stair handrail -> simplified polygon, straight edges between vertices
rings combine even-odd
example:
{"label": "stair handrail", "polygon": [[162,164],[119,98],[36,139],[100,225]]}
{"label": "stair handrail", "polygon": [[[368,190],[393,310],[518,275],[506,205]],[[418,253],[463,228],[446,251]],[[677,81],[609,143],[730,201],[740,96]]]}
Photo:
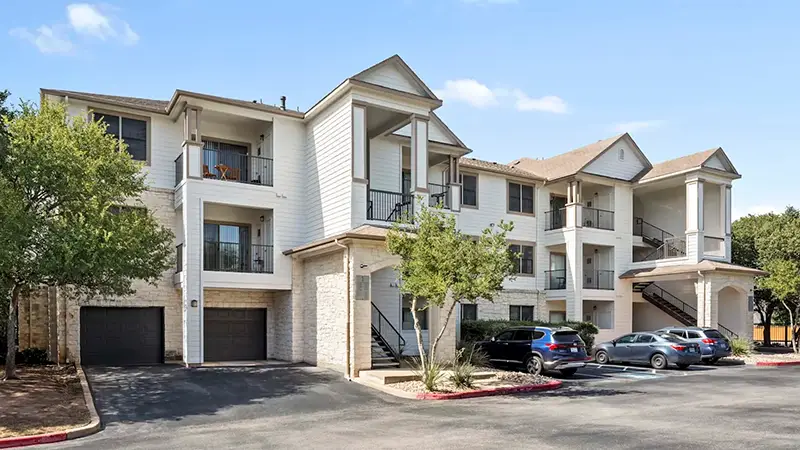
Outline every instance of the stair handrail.
{"label": "stair handrail", "polygon": [[652,296],[656,296],[666,301],[679,309],[683,312],[692,316],[695,320],[697,317],[697,309],[694,307],[684,302],[674,295],[654,283],[653,283],[642,290],[642,295],[647,294]]}
{"label": "stair handrail", "polygon": [[718,323],[718,328],[722,333],[727,335],[730,339],[738,339],[739,335],[726,327]]}
{"label": "stair handrail", "polygon": [[[406,343],[406,342],[402,335],[392,324],[380,310],[374,302],[371,302],[373,315],[372,318],[372,328],[390,351],[395,358],[399,361]],[[385,329],[387,334],[392,331],[392,336],[397,338],[397,344],[396,348],[392,345],[384,334]],[[376,327],[375,314],[377,312],[377,325]],[[384,327],[384,322],[387,327]]]}
{"label": "stair handrail", "polygon": [[[665,230],[650,223],[644,220],[640,217],[635,217],[635,223],[634,230],[633,234],[638,236],[647,237],[656,240],[658,240],[663,243],[669,238],[674,238],[674,235]],[[657,232],[654,233],[645,233],[645,226],[652,228]],[[637,235],[637,225],[640,232]]]}
{"label": "stair handrail", "polygon": [[667,239],[658,248],[640,260],[641,261],[651,261],[664,259],[675,258],[686,256],[686,243],[685,238],[672,237]]}

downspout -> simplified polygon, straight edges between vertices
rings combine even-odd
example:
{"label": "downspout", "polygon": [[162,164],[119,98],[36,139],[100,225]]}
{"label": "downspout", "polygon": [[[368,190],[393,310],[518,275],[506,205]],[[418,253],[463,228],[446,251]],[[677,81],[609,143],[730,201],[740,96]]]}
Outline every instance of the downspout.
{"label": "downspout", "polygon": [[347,263],[345,268],[346,288],[346,315],[347,319],[346,324],[346,369],[345,378],[348,380],[352,380],[351,373],[351,353],[350,349],[351,345],[351,341],[350,337],[351,331],[351,301],[350,276],[350,247],[340,243],[338,238],[334,240],[335,245],[339,246],[345,250],[347,255]]}

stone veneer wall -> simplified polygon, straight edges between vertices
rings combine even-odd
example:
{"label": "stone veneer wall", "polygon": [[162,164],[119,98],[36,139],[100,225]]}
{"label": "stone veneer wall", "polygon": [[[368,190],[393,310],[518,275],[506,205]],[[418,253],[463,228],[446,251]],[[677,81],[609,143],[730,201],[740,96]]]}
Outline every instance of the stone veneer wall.
{"label": "stone veneer wall", "polygon": [[532,290],[514,290],[511,289],[502,291],[496,295],[493,302],[479,300],[477,303],[477,314],[479,320],[509,320],[509,306],[513,305],[534,306],[534,319],[547,321],[549,318],[549,309],[546,300],[545,294]]}
{"label": "stone veneer wall", "polygon": [[304,284],[305,298],[303,303],[304,315],[303,340],[304,344],[303,361],[323,367],[328,367],[343,372],[345,371],[347,350],[346,345],[347,310],[347,282],[344,270],[346,254],[340,250],[332,253],[308,259],[304,263]]}

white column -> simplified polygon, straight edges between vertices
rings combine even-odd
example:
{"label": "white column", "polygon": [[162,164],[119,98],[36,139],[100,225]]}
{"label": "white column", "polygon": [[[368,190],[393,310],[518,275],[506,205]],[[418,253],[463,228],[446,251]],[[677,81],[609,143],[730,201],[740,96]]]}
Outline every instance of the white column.
{"label": "white column", "polygon": [[577,230],[565,232],[566,258],[566,269],[567,289],[566,294],[567,320],[572,321],[582,321],[583,309],[582,289],[583,273],[583,259],[582,244]]}
{"label": "white column", "polygon": [[723,236],[725,240],[725,257],[726,261],[730,261],[732,257],[731,241],[732,230],[731,232],[732,214],[732,198],[731,185],[721,185],[721,220],[723,232]]}
{"label": "white column", "polygon": [[449,197],[451,210],[455,212],[459,212],[461,208],[462,190],[462,186],[459,175],[458,157],[452,155],[449,159],[449,177],[450,181],[449,186]]}
{"label": "white column", "polygon": [[352,107],[352,156],[353,166],[352,168],[354,180],[365,180],[368,178],[367,165],[367,132],[366,128],[367,114],[366,107],[354,104]]}
{"label": "white column", "polygon": [[703,194],[704,184],[702,180],[693,178],[686,181],[686,252],[687,256],[691,262],[698,262],[703,259],[704,249],[704,230],[703,215],[704,207]]}
{"label": "white column", "polygon": [[[426,205],[428,204],[428,150],[427,146],[428,138],[428,118],[413,114],[411,121],[411,166],[412,189],[416,202]],[[415,204],[415,213],[419,210],[419,206]],[[418,200],[417,197],[423,197]]]}
{"label": "white column", "polygon": [[203,363],[203,286],[202,282],[203,238],[203,203],[201,198],[190,196],[188,184],[182,187],[184,201],[182,207],[183,230],[184,240],[184,258],[183,263],[184,279],[181,292],[183,318],[182,322],[183,326],[183,360],[186,365],[197,365]]}

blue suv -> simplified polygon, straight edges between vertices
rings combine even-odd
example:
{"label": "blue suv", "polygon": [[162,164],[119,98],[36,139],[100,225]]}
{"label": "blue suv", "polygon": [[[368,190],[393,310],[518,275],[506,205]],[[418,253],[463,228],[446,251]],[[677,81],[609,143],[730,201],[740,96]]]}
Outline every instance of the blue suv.
{"label": "blue suv", "polygon": [[506,330],[493,337],[488,341],[479,342],[476,346],[486,352],[491,363],[497,366],[507,366],[522,367],[529,373],[536,375],[541,374],[545,370],[556,370],[565,376],[571,376],[580,368],[584,367],[588,358],[585,344],[580,337],[577,331],[570,328],[524,327],[514,327]]}

